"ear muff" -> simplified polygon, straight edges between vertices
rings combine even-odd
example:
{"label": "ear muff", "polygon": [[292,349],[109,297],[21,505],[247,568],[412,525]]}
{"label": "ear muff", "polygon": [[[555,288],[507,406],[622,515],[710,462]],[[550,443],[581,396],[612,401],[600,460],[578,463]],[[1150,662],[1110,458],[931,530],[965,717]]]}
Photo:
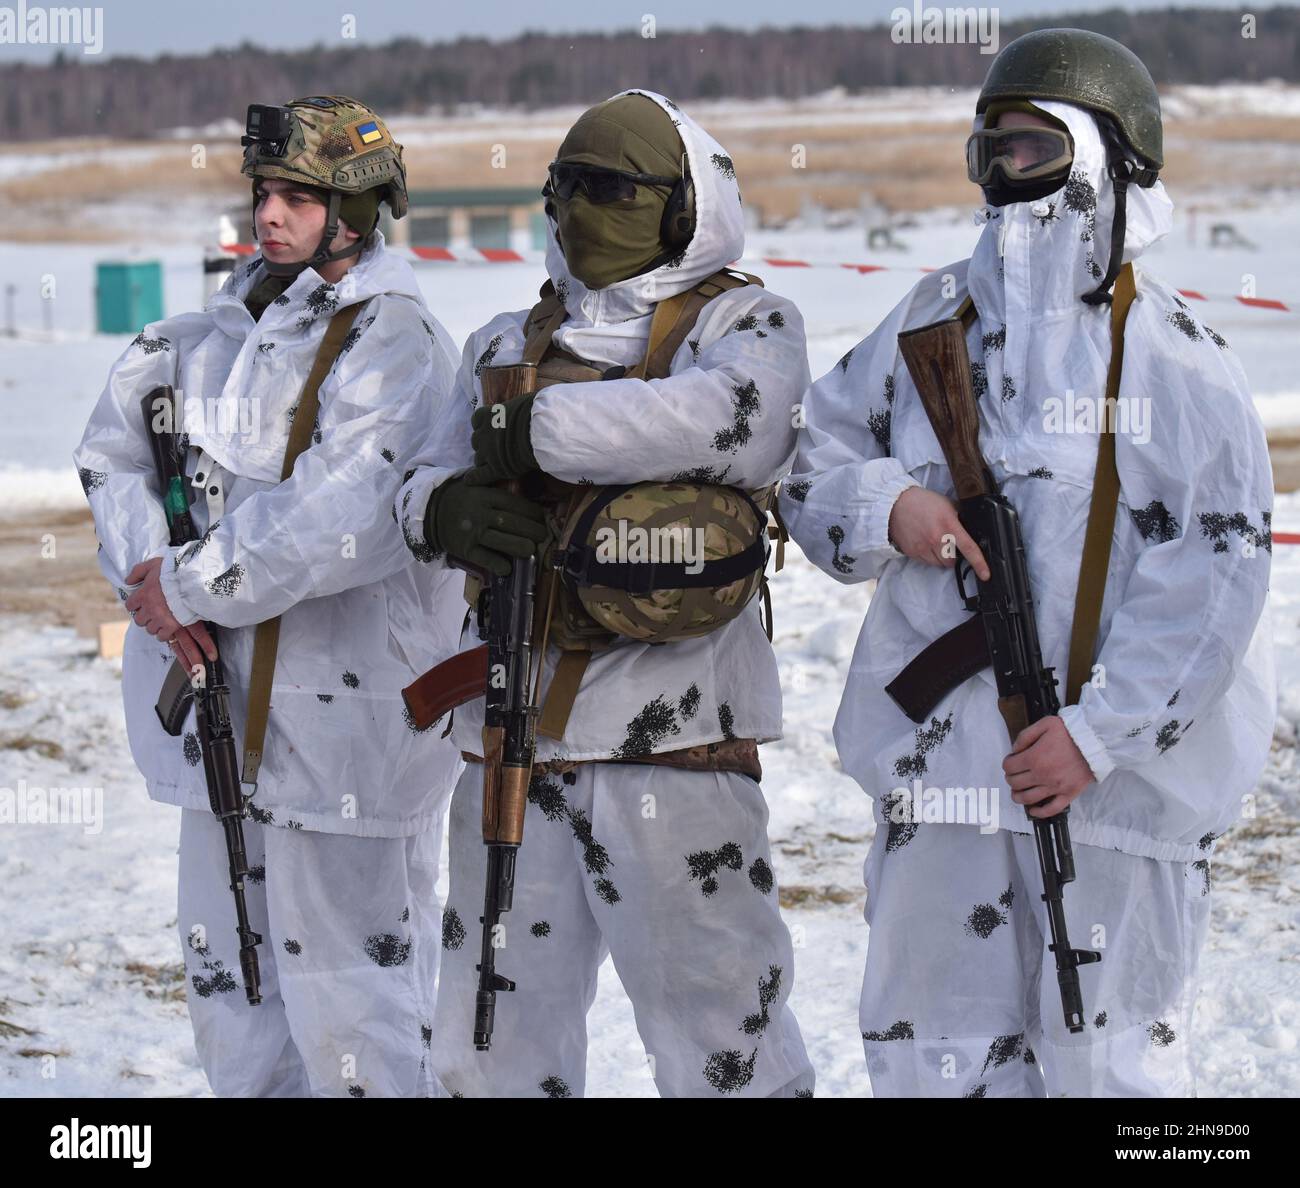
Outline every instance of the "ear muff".
{"label": "ear muff", "polygon": [[666,202],[660,229],[660,238],[664,247],[676,251],[684,249],[692,239],[695,228],[695,193],[687,159],[683,155],[683,177],[673,188]]}

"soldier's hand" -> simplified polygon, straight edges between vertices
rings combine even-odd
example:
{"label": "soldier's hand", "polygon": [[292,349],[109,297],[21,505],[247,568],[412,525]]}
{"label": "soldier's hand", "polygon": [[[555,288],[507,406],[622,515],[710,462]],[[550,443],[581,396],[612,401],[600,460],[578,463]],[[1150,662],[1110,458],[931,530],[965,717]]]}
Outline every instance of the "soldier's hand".
{"label": "soldier's hand", "polygon": [[1027,806],[1030,817],[1049,818],[1066,808],[1094,779],[1094,774],[1059,716],[1048,716],[1027,727],[1019,733],[1002,764],[1014,802]]}
{"label": "soldier's hand", "polygon": [[159,576],[163,559],[157,557],[137,564],[125,577],[127,585],[138,586],[126,600],[125,607],[136,623],[160,640],[169,644],[189,669],[203,662],[203,658],[216,659],[217,653],[215,643],[201,620],[184,626],[172,614],[162,590]]}
{"label": "soldier's hand", "polygon": [[425,517],[426,539],[430,546],[500,576],[508,575],[513,559],[530,556],[549,535],[544,510],[539,503],[494,486],[480,485],[471,481],[472,473],[447,480],[432,493]]}
{"label": "soldier's hand", "polygon": [[898,551],[911,558],[933,565],[951,568],[955,565],[958,553],[967,560],[980,580],[987,581],[991,574],[980,548],[960,524],[956,503],[945,496],[921,486],[914,486],[906,489],[898,496],[891,511],[889,522],[889,536]]}
{"label": "soldier's hand", "polygon": [[524,396],[486,408],[475,409],[471,419],[472,437],[476,468],[483,482],[499,481],[526,474],[538,467],[530,439],[533,396]]}

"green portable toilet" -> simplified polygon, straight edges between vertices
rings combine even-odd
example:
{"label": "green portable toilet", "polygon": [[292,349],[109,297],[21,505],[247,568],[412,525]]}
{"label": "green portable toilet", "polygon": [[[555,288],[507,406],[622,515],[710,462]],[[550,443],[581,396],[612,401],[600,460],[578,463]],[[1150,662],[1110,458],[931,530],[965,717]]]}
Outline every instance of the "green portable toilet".
{"label": "green portable toilet", "polygon": [[100,262],[97,266],[96,302],[97,308],[97,330],[102,333],[136,333],[149,323],[163,319],[163,285],[161,264],[157,261],[136,262]]}

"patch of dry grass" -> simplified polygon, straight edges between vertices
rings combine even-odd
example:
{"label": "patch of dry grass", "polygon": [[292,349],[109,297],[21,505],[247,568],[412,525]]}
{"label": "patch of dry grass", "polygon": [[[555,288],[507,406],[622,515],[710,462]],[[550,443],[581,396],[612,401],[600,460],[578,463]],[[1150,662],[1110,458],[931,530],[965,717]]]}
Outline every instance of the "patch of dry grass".
{"label": "patch of dry grass", "polygon": [[[114,164],[109,161],[78,162],[19,177],[0,185],[0,198],[17,205],[45,203],[53,200],[61,202],[100,202],[122,197],[143,197],[150,194],[185,195],[237,192],[247,189],[248,183],[239,173],[240,154],[236,151],[221,148],[209,151],[205,168],[193,168],[189,145],[169,142],[159,146],[149,161]],[[55,143],[44,147],[61,151],[63,145]],[[123,148],[141,147],[127,144]]]}
{"label": "patch of dry grass", "polygon": [[848,904],[859,902],[863,897],[864,892],[831,885],[816,886],[808,885],[791,885],[781,887],[779,893],[780,908],[787,909],[816,906],[822,904]]}
{"label": "patch of dry grass", "polygon": [[140,983],[148,997],[168,1002],[184,1002],[186,997],[185,968],[182,962],[159,965],[142,962],[129,962],[123,967],[133,981]]}
{"label": "patch of dry grass", "polygon": [[55,741],[36,737],[25,733],[16,735],[0,735],[0,750],[34,751],[45,759],[62,759],[64,752],[62,746]]}

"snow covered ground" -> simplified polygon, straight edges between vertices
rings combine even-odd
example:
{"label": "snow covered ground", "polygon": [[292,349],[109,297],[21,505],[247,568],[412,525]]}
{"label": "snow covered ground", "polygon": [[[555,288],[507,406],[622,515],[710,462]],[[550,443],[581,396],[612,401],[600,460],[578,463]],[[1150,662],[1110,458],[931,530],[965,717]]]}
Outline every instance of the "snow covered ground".
{"label": "snow covered ground", "polygon": [[[126,749],[117,662],[95,660],[91,643],[69,629],[0,613],[0,787],[85,788],[89,817],[80,824],[0,825],[0,884],[9,896],[0,931],[0,1095],[199,1095],[208,1092],[191,1043],[175,924],[176,810],[150,804]],[[774,586],[777,648],[786,696],[785,740],[763,749],[774,855],[797,951],[793,1002],[818,1072],[818,1095],[869,1095],[855,1013],[866,942],[860,869],[874,830],[866,800],[839,768],[829,731],[870,590],[837,585],[791,549]],[[1198,1043],[1202,1095],[1298,1095],[1300,889],[1300,546],[1277,545],[1272,588],[1282,705],[1272,761],[1259,787],[1257,814],[1224,839],[1215,858],[1213,925],[1204,960]],[[130,338],[91,334],[94,262],[124,254],[86,247],[0,244],[0,287],[13,283],[19,339],[0,339],[0,520],[41,507],[75,506],[82,496],[68,459],[108,367]],[[758,232],[749,243],[753,255],[879,262],[897,269],[864,275],[836,269],[764,269],[769,285],[797,301],[807,321],[813,375],[821,374],[883,316],[925,267],[940,266],[967,254],[977,232],[969,220],[937,215],[899,233],[905,249],[868,255],[857,231]],[[1257,294],[1300,306],[1300,239],[1288,195],[1230,216],[1254,247],[1209,251],[1191,246],[1185,222],[1149,256],[1148,265],[1178,286],[1230,297],[1252,276]],[[1300,316],[1215,300],[1195,310],[1240,353],[1269,425],[1300,427],[1300,386],[1294,367]],[[429,304],[459,341],[502,306],[526,307],[542,277],[535,265],[426,266],[419,272]],[[591,1019],[590,1094],[637,1096],[655,1093],[627,1001],[607,964]],[[199,256],[189,249],[138,252],[164,261],[168,311],[197,307],[202,285]],[[1300,495],[1279,498],[1273,525],[1278,532],[1300,531]],[[56,282],[48,329],[39,291]]]}

